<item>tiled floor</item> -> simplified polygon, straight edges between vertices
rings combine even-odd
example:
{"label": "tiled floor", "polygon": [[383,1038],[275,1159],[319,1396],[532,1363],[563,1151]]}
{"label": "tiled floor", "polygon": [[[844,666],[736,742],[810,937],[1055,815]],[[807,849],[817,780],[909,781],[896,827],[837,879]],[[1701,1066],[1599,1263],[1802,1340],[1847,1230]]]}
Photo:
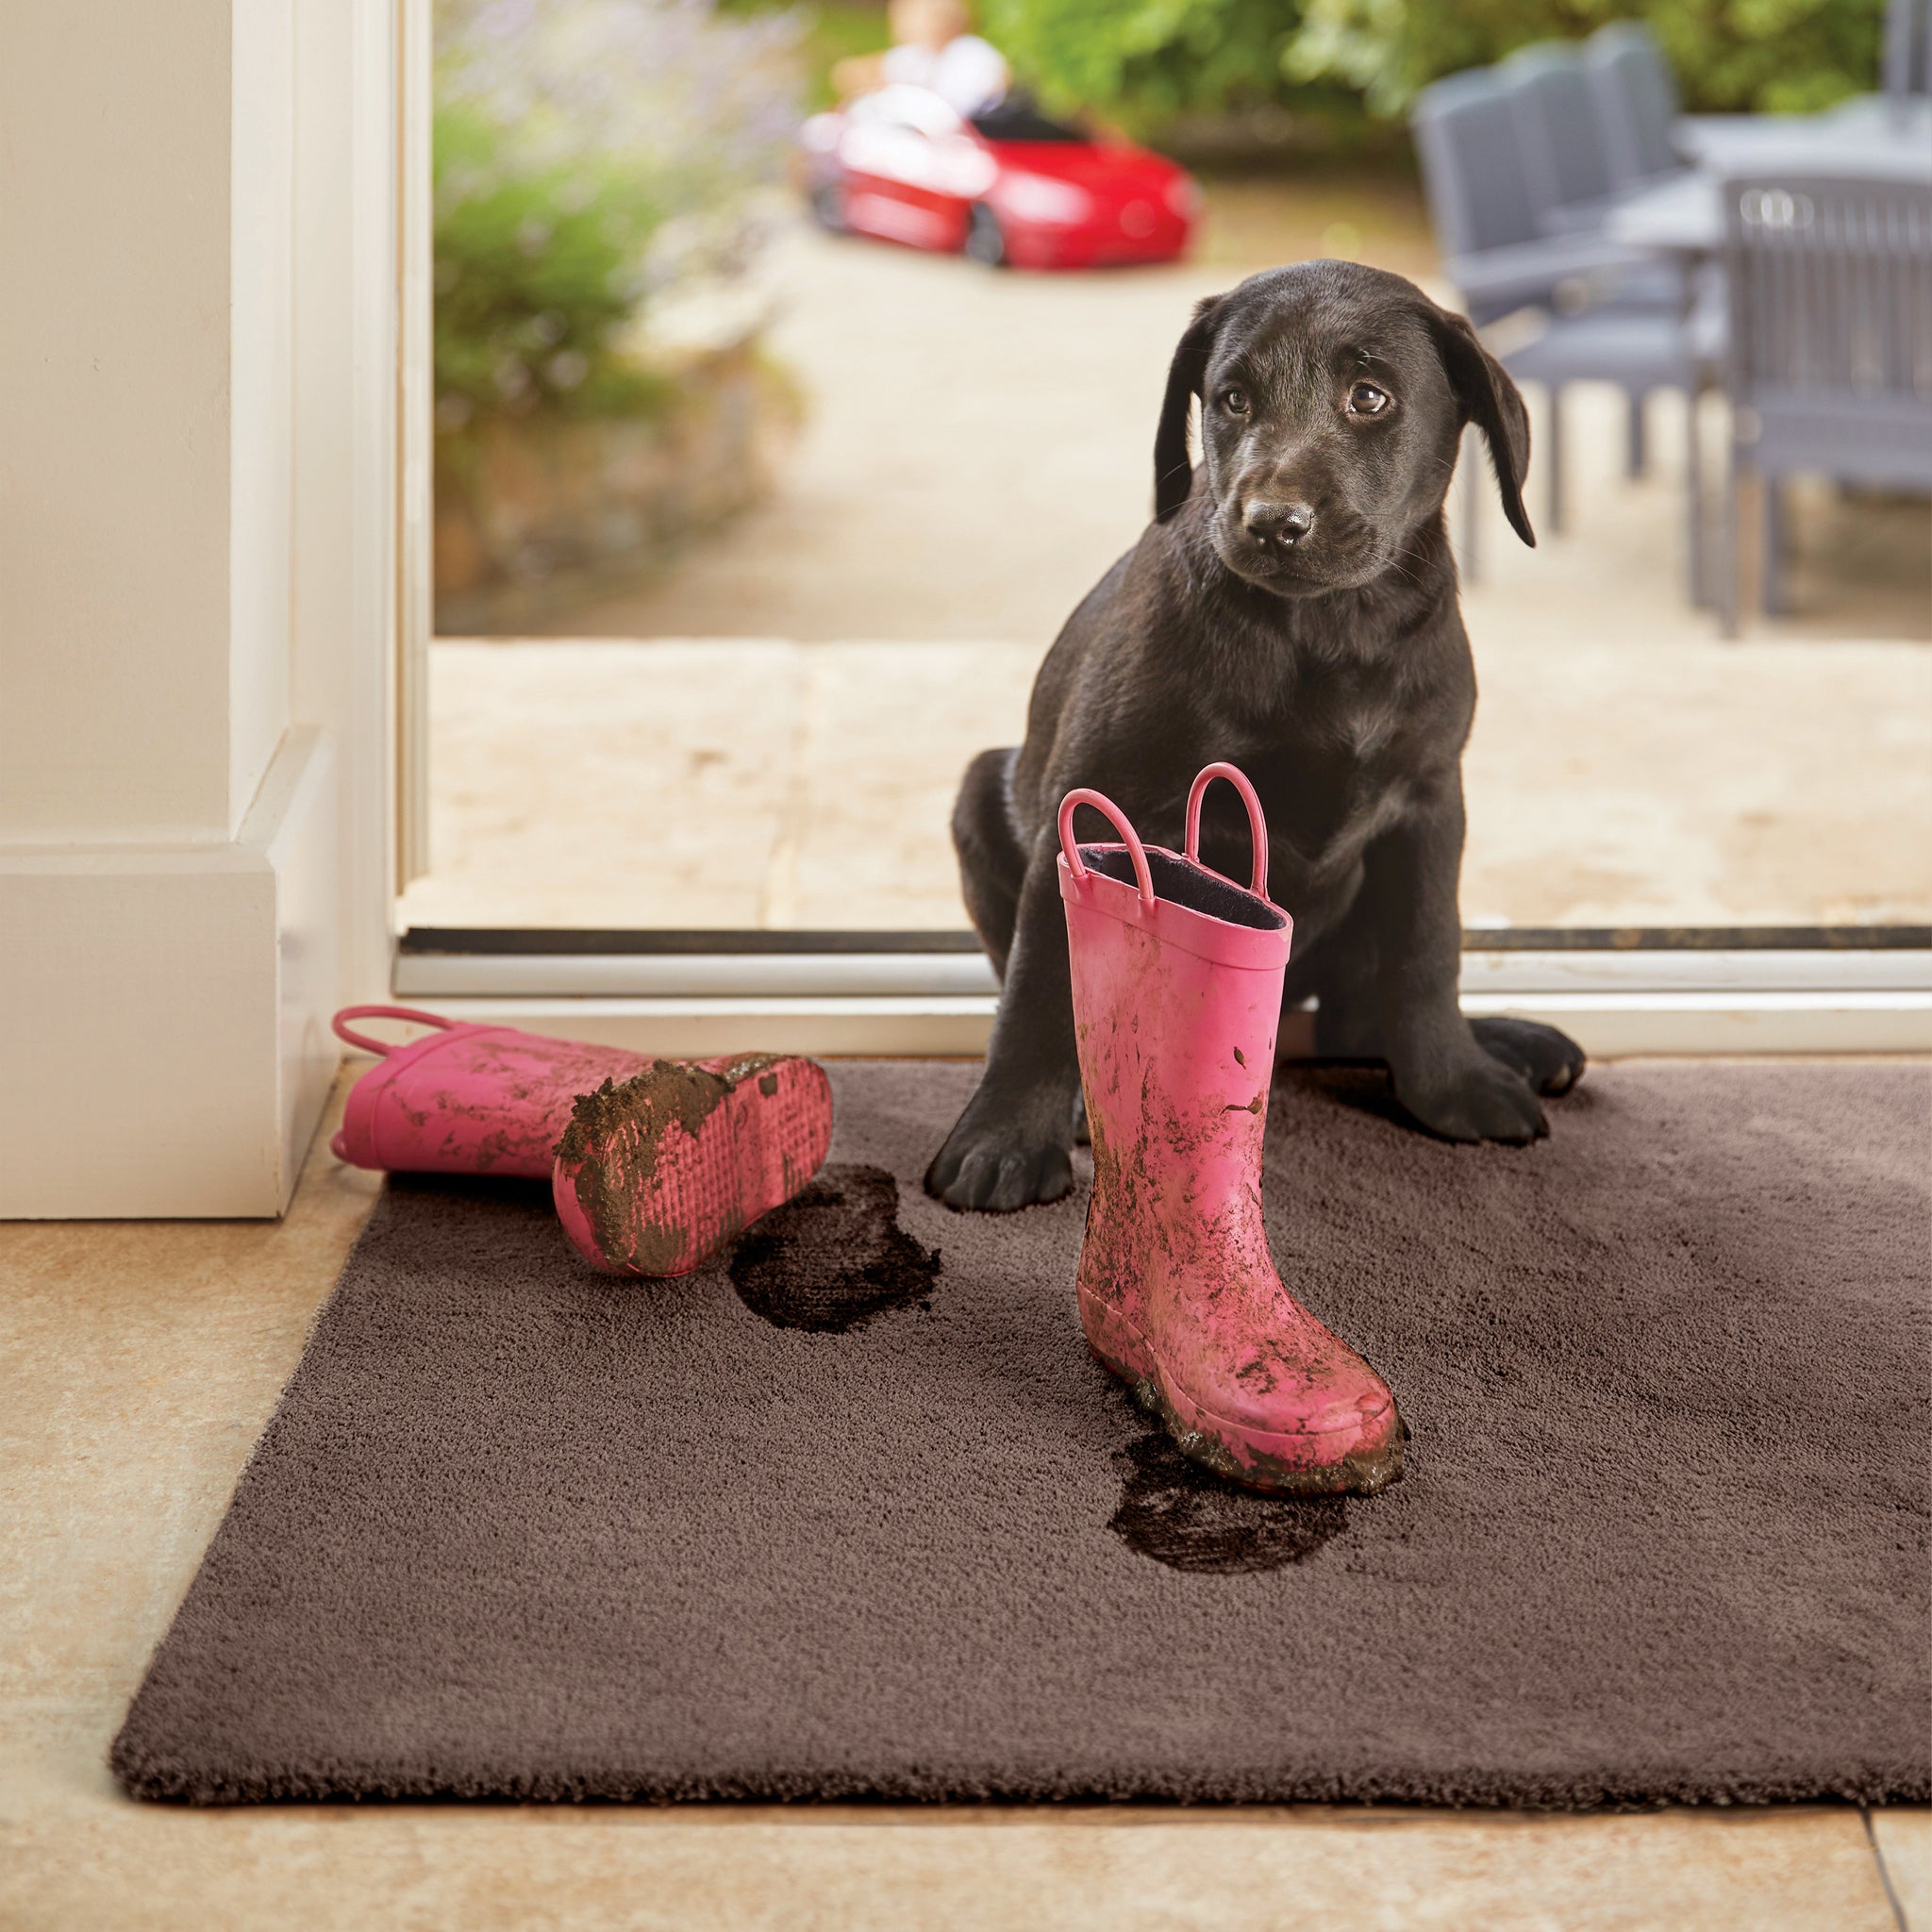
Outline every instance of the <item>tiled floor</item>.
{"label": "tiled floor", "polygon": [[527,1928],[701,1928],[701,1932],[1208,1932],[1335,1924],[1366,1932],[1854,1932],[1932,1931],[1932,1813],[1825,1807],[1591,1818],[1302,1807],[1191,1812],[1126,1807],[1088,1809],[341,1807],[200,1813],[134,1805],[118,1794],[103,1764],[109,1740],[375,1193],[369,1177],[338,1167],[319,1141],[291,1215],[281,1224],[25,1224],[0,1226],[0,1446],[8,1507],[0,1515],[0,1926],[10,1932],[524,1931]]}
{"label": "tiled floor", "polygon": [[[961,771],[980,748],[1018,741],[1037,652],[1017,644],[591,641],[441,641],[433,647],[433,871],[405,896],[409,924],[957,928],[966,924],[947,826]],[[1481,655],[1482,707],[1464,769],[1471,818],[1461,901],[1468,924],[1805,924],[1932,920],[1932,650],[1907,644],[1834,644],[1825,683],[1807,646],[1763,642],[1719,649],[1679,638],[1557,639],[1525,623],[1526,636],[1491,639]]]}

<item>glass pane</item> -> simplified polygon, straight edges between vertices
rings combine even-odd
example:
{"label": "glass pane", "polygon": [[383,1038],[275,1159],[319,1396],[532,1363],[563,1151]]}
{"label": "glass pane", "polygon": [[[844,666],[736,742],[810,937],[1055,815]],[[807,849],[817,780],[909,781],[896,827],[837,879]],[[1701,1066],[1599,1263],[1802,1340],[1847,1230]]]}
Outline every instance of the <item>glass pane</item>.
{"label": "glass pane", "polygon": [[[1002,7],[1013,67],[1053,109],[1009,101],[1021,121],[874,118],[898,148],[846,147],[830,121],[833,61],[885,46],[886,14],[859,5],[795,12],[582,0],[535,7],[440,6],[437,625],[431,670],[432,869],[405,900],[413,925],[956,930],[966,924],[947,827],[961,772],[981,749],[1021,742],[1034,675],[1062,622],[1147,524],[1154,431],[1169,358],[1196,302],[1272,265],[1330,256],[1387,268],[1456,303],[1393,94],[1311,78],[1261,102],[1224,96],[1178,41],[1156,57],[1173,85],[1132,82],[1071,125],[1070,75],[1113,70],[1053,57],[1045,4]],[[1797,475],[1780,491],[1780,613],[1757,608],[1763,520],[1755,481],[1740,495],[1742,631],[1734,641],[1688,594],[1687,406],[1663,387],[1644,406],[1641,475],[1624,392],[1586,373],[1563,389],[1561,527],[1549,514],[1549,394],[1531,380],[1533,551],[1516,540],[1474,447],[1448,509],[1467,548],[1459,488],[1474,482],[1474,558],[1460,596],[1482,694],[1464,764],[1469,829],[1461,907],[1471,927],[1816,925],[1932,922],[1932,536],[1920,486]],[[1111,182],[1137,170],[1190,235],[1178,259],[1113,266],[990,266],[975,208],[1012,208],[997,180],[1035,179],[1033,216],[1006,215],[1008,256],[1105,205],[1116,254],[1137,252]],[[1719,538],[1731,418],[1712,387],[1699,422],[1709,542]],[[1488,330],[1499,354],[1536,341],[1549,317],[1533,304]]]}

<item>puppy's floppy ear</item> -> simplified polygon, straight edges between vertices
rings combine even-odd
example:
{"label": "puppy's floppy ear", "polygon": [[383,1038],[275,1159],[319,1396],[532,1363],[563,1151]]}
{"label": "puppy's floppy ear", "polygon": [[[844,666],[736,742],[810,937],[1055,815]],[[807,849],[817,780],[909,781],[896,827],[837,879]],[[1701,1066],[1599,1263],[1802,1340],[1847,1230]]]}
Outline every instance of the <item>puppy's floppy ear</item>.
{"label": "puppy's floppy ear", "polygon": [[1527,411],[1516,385],[1502,365],[1482,344],[1469,320],[1458,314],[1439,308],[1432,319],[1439,347],[1463,424],[1474,423],[1485,435],[1506,516],[1524,542],[1534,548],[1536,540],[1521,495],[1530,456],[1530,434]]}
{"label": "puppy's floppy ear", "polygon": [[1170,367],[1155,446],[1155,521],[1166,522],[1180,508],[1190,494],[1192,474],[1187,443],[1191,398],[1201,391],[1224,297],[1208,297],[1197,304],[1194,316],[1176,347]]}

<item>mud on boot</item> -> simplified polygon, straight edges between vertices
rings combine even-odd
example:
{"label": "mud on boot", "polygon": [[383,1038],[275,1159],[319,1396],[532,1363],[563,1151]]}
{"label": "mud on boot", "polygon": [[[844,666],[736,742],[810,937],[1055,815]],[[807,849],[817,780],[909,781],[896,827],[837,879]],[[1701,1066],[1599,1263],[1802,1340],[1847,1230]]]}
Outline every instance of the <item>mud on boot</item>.
{"label": "mud on boot", "polygon": [[552,1191],[565,1232],[580,1255],[605,1272],[651,1276],[683,1275],[700,1267],[756,1221],[806,1189],[823,1163],[831,1143],[832,1104],[828,1079],[817,1063],[800,1058],[753,1054],[687,1062],[657,1059],[626,1081],[608,1081],[578,1099],[556,1149]]}

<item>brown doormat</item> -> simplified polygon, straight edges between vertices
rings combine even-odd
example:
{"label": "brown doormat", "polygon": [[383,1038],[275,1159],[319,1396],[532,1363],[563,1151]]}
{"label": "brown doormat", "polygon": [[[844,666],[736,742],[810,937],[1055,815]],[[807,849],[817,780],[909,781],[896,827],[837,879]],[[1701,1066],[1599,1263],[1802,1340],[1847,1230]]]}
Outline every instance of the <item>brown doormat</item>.
{"label": "brown doormat", "polygon": [[1928,1070],[1909,1065],[1606,1067],[1557,1108],[1552,1140],[1526,1151],[1445,1146],[1394,1124],[1379,1074],[1329,1070],[1285,1075],[1271,1107],[1266,1197],[1277,1259],[1309,1303],[1387,1374],[1414,1430],[1406,1478],[1374,1500],[1264,1501],[1183,1463],[1084,1350],[1071,1295],[1085,1196],[1013,1217],[950,1216],[922,1195],[919,1174],[974,1083],[965,1064],[841,1065],[833,1161],[808,1196],[753,1232],[730,1262],[677,1283],[618,1283],[591,1274],[568,1251],[541,1189],[392,1184],[349,1263],[113,1749],[113,1768],[136,1794],[205,1803],[345,1797],[1364,1799],[1550,1806],[1929,1796],[1927,1480]]}

